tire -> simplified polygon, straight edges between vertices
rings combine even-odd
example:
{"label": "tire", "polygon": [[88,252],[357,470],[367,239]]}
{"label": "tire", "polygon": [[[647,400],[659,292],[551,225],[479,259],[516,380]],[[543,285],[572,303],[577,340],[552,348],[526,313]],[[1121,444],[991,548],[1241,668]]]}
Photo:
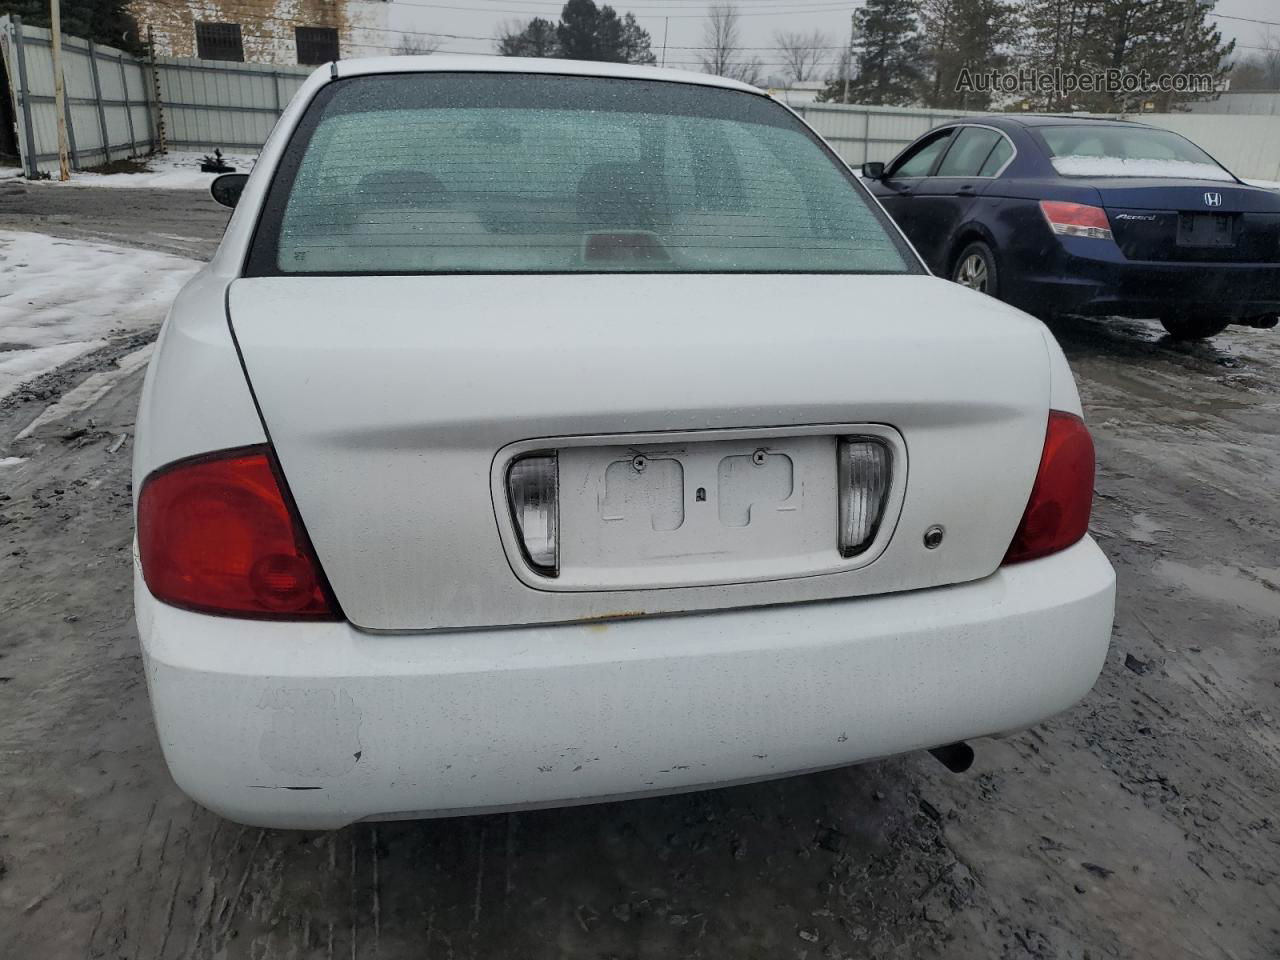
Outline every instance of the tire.
{"label": "tire", "polygon": [[985,242],[977,241],[965,245],[953,262],[950,279],[954,282],[993,297],[999,297],[999,275],[994,252]]}
{"label": "tire", "polygon": [[1173,316],[1161,317],[1161,323],[1172,338],[1176,340],[1199,340],[1215,336],[1225,330],[1231,321],[1212,317],[1194,316]]}

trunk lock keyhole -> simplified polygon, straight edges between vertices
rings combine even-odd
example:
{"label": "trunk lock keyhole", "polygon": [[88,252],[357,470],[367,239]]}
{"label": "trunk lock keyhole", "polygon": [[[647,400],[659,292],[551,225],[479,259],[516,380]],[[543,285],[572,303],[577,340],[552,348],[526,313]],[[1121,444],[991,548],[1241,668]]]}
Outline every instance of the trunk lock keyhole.
{"label": "trunk lock keyhole", "polygon": [[940,546],[944,538],[945,530],[941,525],[933,525],[926,530],[923,539],[924,544],[926,548],[932,550]]}

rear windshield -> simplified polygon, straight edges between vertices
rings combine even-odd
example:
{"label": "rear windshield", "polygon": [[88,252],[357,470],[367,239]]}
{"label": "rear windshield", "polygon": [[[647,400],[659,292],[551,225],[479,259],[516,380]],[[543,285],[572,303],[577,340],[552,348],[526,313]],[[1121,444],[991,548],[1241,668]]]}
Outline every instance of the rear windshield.
{"label": "rear windshield", "polygon": [[1059,174],[1066,176],[1126,176],[1234,180],[1233,176],[1196,145],[1175,133],[1166,130],[1111,124],[1072,124],[1038,127],[1039,132],[1050,153],[1051,161]]}
{"label": "rear windshield", "polygon": [[328,85],[308,109],[271,186],[248,262],[248,275],[605,272],[916,272],[920,269],[845,167],[785,109],[761,96],[679,83],[523,74],[429,73],[357,77]]}

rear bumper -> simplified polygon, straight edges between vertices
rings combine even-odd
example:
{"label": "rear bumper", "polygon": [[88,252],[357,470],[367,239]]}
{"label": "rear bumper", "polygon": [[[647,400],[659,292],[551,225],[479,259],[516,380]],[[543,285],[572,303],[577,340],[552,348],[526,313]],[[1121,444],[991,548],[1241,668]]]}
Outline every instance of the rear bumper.
{"label": "rear bumper", "polygon": [[1280,264],[1127,261],[1112,241],[1072,238],[1060,243],[1056,255],[1027,263],[1014,280],[1011,299],[1028,311],[1145,317],[1156,317],[1179,311],[1237,320],[1280,314]]}
{"label": "rear bumper", "polygon": [[232,820],[269,827],[336,828],[357,820],[475,812],[679,791],[831,767],[1031,725],[1070,706],[1090,690],[1106,657],[1114,609],[1115,575],[1097,545],[1087,539],[1059,555],[1007,568],[972,584],[879,597],[603,623],[407,635],[368,635],[346,625],[251,622],[189,613],[158,603],[136,575],[135,601],[148,683],[163,754],[178,785],[201,804]]}

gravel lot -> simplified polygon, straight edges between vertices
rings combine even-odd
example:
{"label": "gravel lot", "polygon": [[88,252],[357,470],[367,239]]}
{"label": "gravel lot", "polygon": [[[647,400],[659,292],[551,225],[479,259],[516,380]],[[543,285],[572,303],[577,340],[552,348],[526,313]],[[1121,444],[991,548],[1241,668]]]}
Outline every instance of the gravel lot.
{"label": "gravel lot", "polygon": [[[1101,460],[1093,531],[1117,568],[1121,595],[1111,655],[1095,691],[1073,711],[1005,741],[978,741],[975,768],[956,776],[921,754],[824,774],[682,797],[490,817],[357,826],[331,835],[262,831],[227,823],[188,802],[167,778],[150,719],[130,606],[130,437],[142,370],[121,374],[88,408],[46,419],[23,441],[14,438],[55,400],[144,346],[155,330],[130,330],[0,401],[0,958],[572,957],[1277,958],[1280,950],[1280,333],[1233,328],[1205,346],[1173,346],[1152,323],[1074,321],[1056,328],[1079,379]],[[210,254],[226,214],[196,192],[34,187],[4,200],[0,229],[18,226],[199,257]]]}

